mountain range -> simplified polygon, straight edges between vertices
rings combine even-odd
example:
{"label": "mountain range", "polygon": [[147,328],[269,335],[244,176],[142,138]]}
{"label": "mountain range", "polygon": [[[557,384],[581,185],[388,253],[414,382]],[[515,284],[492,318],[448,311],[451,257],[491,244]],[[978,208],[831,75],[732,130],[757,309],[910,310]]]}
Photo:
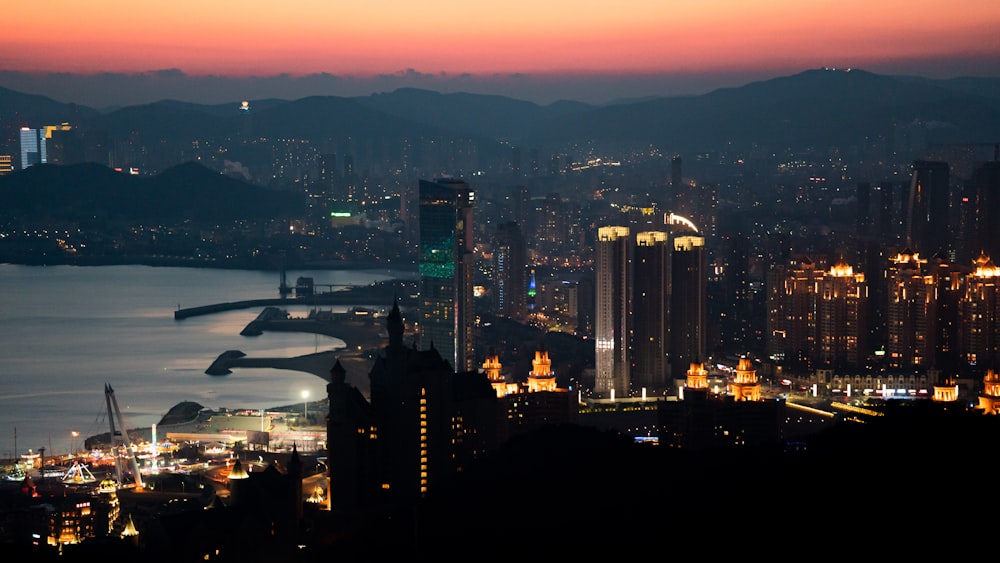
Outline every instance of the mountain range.
{"label": "mountain range", "polygon": [[693,96],[646,99],[599,106],[567,101],[546,106],[501,96],[458,93],[446,94],[410,88],[358,97],[316,96],[293,100],[250,100],[250,111],[241,111],[239,99],[224,105],[203,105],[169,100],[105,111],[0,88],[0,153],[17,154],[17,129],[68,122],[80,131],[100,132],[111,143],[124,139],[159,146],[189,146],[194,139],[215,143],[251,131],[254,138],[307,139],[322,151],[336,151],[340,147],[383,146],[403,140],[433,139],[442,141],[471,140],[477,143],[481,159],[504,154],[510,146],[564,148],[585,146],[609,152],[652,146],[666,152],[685,154],[754,147],[779,151],[834,147],[844,149],[882,139],[892,140],[901,127],[920,128],[929,143],[993,143],[1000,139],[1000,78],[960,78],[945,80],[880,75],[860,70],[812,69],[800,73]]}

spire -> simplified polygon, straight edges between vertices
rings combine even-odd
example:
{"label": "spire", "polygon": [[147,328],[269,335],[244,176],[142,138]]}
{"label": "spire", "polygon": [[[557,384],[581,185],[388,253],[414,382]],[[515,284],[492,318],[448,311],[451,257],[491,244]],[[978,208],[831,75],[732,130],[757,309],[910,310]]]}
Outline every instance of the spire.
{"label": "spire", "polygon": [[330,371],[331,377],[330,382],[335,384],[342,385],[345,383],[346,377],[346,371],[340,362],[338,358],[333,366]]}
{"label": "spire", "polygon": [[394,303],[391,311],[387,318],[387,330],[389,337],[389,348],[394,350],[402,347],[403,339],[404,325],[398,303],[398,298],[394,296]]}

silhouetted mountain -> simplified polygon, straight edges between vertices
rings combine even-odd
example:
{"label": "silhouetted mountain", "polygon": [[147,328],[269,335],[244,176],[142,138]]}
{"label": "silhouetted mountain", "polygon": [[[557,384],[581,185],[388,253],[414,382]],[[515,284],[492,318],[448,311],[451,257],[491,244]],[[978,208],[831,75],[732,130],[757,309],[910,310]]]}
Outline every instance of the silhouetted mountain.
{"label": "silhouetted mountain", "polygon": [[[13,127],[70,121],[82,135],[103,140],[104,154],[116,143],[138,144],[157,159],[141,165],[154,170],[191,159],[192,146],[224,145],[227,151],[211,153],[219,162],[205,164],[222,168],[221,158],[246,164],[273,160],[270,145],[263,147],[259,140],[307,143],[319,152],[352,152],[378,162],[392,162],[404,143],[418,151],[425,140],[437,147],[453,146],[466,151],[467,141],[475,141],[475,154],[483,163],[507,156],[508,144],[526,147],[592,147],[623,155],[623,149],[654,146],[665,152],[685,153],[754,148],[763,151],[846,149],[882,140],[889,146],[906,128],[918,128],[929,143],[995,143],[1000,124],[1000,98],[997,78],[966,78],[939,80],[884,76],[860,70],[849,71],[820,69],[693,96],[624,101],[599,107],[568,101],[543,106],[506,97],[460,93],[448,94],[409,88],[362,97],[314,96],[292,101],[274,100],[251,101],[251,112],[240,112],[237,99],[231,104],[202,105],[172,101],[125,108],[105,114],[79,106],[0,89],[0,124],[8,133],[0,152],[17,153]],[[455,165],[448,156],[423,166],[433,169]],[[271,179],[270,170],[261,170],[256,176]]]}
{"label": "silhouetted mountain", "polygon": [[53,222],[90,220],[96,218],[153,224],[177,224],[186,220],[211,223],[246,219],[268,220],[301,210],[300,196],[294,194],[267,189],[221,175],[197,163],[182,164],[155,176],[145,177],[123,174],[100,164],[88,163],[66,166],[46,164],[38,165],[0,177],[0,210],[24,222],[37,218]]}
{"label": "silhouetted mountain", "polygon": [[600,108],[586,114],[556,119],[537,135],[539,142],[555,144],[582,138],[593,139],[598,145],[627,144],[670,147],[680,152],[715,151],[729,146],[743,149],[755,146],[774,149],[857,145],[868,139],[892,139],[895,128],[916,123],[937,123],[932,142],[987,142],[995,138],[1000,124],[1000,103],[994,98],[963,93],[928,82],[923,85],[857,70],[851,71],[810,70],[794,75],[750,84],[738,88],[720,89],[701,96],[667,98]]}
{"label": "silhouetted mountain", "polygon": [[97,110],[76,104],[66,104],[44,96],[23,93],[0,87],[0,125],[12,125],[18,128],[28,126],[37,128],[60,123],[66,121],[75,122],[98,115]]}
{"label": "silhouetted mountain", "polygon": [[564,115],[590,106],[572,108],[568,103],[562,103],[554,107],[545,108],[532,103],[499,96],[482,95],[461,93],[443,94],[427,90],[408,88],[392,92],[353,98],[361,104],[382,112],[436,127],[492,139],[518,139],[540,122],[545,121],[556,115]]}

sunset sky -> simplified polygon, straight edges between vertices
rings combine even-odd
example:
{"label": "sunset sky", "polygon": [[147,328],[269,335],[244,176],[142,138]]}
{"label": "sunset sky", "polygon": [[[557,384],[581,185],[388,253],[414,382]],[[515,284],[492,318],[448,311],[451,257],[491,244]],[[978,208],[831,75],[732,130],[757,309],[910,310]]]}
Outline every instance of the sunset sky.
{"label": "sunset sky", "polygon": [[[939,78],[967,75],[1000,75],[1000,4],[995,0],[957,0],[946,3],[917,0],[699,0],[622,0],[618,2],[547,0],[488,2],[450,0],[333,2],[328,0],[181,0],[142,2],[118,0],[6,0],[0,28],[0,85],[16,89],[27,74],[62,73],[184,76],[218,84],[223,77],[239,80],[285,75],[284,79],[302,83],[308,75],[333,75],[344,90],[383,89],[394,82],[444,90],[485,89],[492,83],[498,94],[515,87],[538,87],[538,99],[546,83],[555,97],[555,85],[563,83],[582,90],[577,98],[596,102],[602,96],[698,93],[714,87],[740,85],[750,78],[782,75],[825,66],[861,68],[886,74],[916,74]],[[316,93],[354,96],[362,91]]]}

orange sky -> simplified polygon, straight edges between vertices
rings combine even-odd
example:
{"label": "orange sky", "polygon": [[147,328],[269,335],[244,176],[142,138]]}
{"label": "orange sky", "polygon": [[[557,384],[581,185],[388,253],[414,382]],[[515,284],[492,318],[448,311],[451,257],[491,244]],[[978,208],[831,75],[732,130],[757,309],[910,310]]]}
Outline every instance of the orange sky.
{"label": "orange sky", "polygon": [[853,66],[865,68],[899,59],[943,58],[970,55],[1000,59],[1000,5],[997,0],[957,0],[946,3],[917,0],[696,0],[624,0],[598,3],[585,0],[507,0],[500,2],[433,0],[394,2],[375,0],[340,2],[325,0],[157,0],[146,2],[115,0],[6,0],[0,27],[0,70],[36,72],[138,72],[176,68],[190,75],[262,76],[281,73],[304,74],[371,75],[413,69],[423,73],[652,73]]}

